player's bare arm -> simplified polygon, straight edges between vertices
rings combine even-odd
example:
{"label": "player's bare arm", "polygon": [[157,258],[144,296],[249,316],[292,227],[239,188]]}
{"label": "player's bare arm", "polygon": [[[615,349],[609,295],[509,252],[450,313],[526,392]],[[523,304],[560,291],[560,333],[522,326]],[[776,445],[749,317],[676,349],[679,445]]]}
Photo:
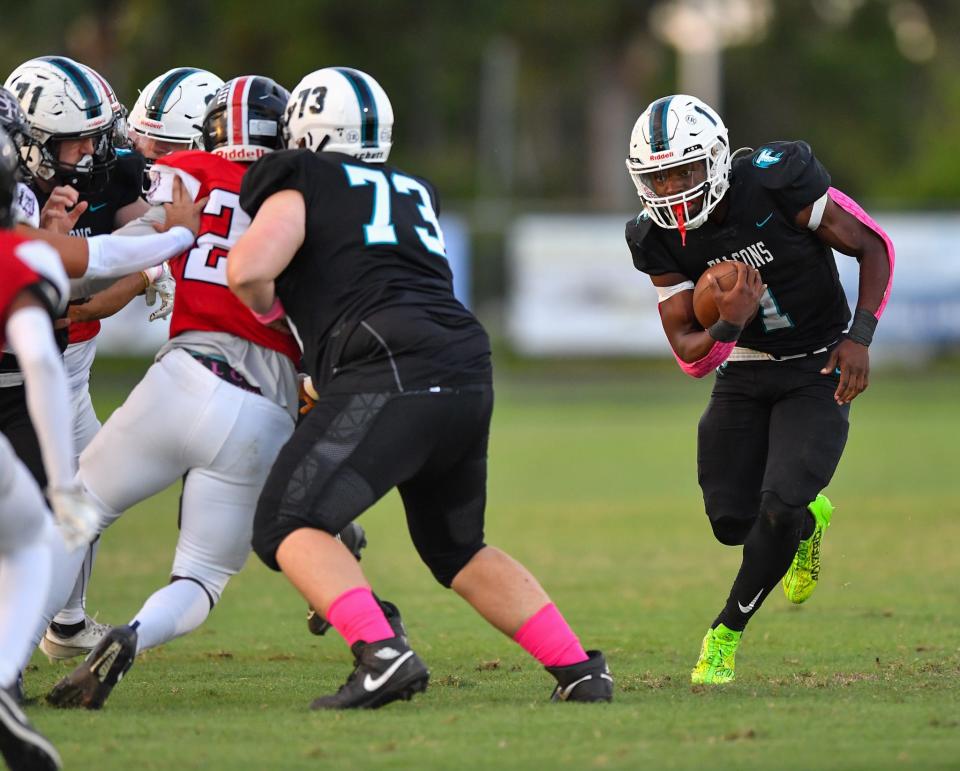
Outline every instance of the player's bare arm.
{"label": "player's bare arm", "polygon": [[[717,340],[698,323],[694,313],[692,289],[679,292],[660,303],[659,307],[663,328],[672,348],[680,359],[688,364],[698,361],[708,354]],[[736,327],[744,327],[756,312],[757,306],[765,287],[757,270],[742,263],[734,263],[738,273],[737,282],[730,290],[723,292],[714,280],[711,286],[722,320]],[[688,281],[687,277],[679,273],[670,273],[651,277],[654,286],[669,287]]]}
{"label": "player's bare arm", "polygon": [[127,305],[136,296],[143,293],[145,289],[143,273],[136,273],[124,277],[118,280],[110,287],[94,295],[84,302],[69,305],[68,315],[71,322],[85,322],[103,319],[112,316]]}
{"label": "player's bare arm", "polygon": [[271,196],[264,202],[248,229],[231,249],[227,267],[228,286],[241,301],[257,314],[268,314],[275,302],[274,279],[285,269],[304,242],[306,209],[302,193],[294,190],[283,190]]}
{"label": "player's bare arm", "polygon": [[[815,233],[820,240],[837,251],[856,258],[860,266],[859,291],[856,309],[874,315],[880,307],[890,278],[890,265],[883,240],[876,233],[828,197],[821,224]],[[822,373],[829,374],[839,367],[840,378],[835,395],[838,404],[849,403],[869,385],[869,355],[867,346],[845,337],[832,353]],[[812,206],[798,213],[796,223],[805,227],[811,214]]]}

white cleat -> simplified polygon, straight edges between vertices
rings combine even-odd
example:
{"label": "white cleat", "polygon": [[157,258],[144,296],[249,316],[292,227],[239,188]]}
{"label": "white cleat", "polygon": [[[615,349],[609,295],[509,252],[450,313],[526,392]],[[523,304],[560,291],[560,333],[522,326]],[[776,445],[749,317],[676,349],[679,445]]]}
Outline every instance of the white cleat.
{"label": "white cleat", "polygon": [[85,625],[83,629],[70,636],[62,636],[56,633],[50,625],[46,630],[44,636],[40,643],[40,648],[51,662],[87,655],[103,638],[112,629],[110,625],[102,624],[87,616],[85,620]]}

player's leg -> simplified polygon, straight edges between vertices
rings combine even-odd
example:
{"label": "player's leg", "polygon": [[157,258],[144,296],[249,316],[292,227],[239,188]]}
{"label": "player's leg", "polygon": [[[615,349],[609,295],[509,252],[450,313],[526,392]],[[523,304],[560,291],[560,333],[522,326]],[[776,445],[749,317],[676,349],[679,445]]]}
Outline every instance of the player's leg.
{"label": "player's leg", "polygon": [[53,745],[33,727],[18,705],[18,684],[22,663],[32,649],[30,634],[40,615],[46,598],[51,560],[46,543],[47,532],[55,529],[39,489],[27,470],[16,458],[8,442],[0,436],[0,752],[11,769],[60,769],[60,759]]}
{"label": "player's leg", "polygon": [[[163,490],[186,473],[184,448],[185,438],[200,417],[192,392],[177,380],[177,374],[167,361],[169,355],[152,366],[124,403],[114,413],[81,454],[77,479],[100,506],[106,527],[120,517],[127,508]],[[84,549],[55,561],[55,570],[45,619],[47,624],[64,605],[74,587],[86,554]],[[48,633],[46,624],[37,636],[37,642]],[[157,414],[176,417],[157,420]]]}
{"label": "player's leg", "polygon": [[39,489],[25,467],[17,460],[9,443],[0,436],[0,688],[9,689],[17,680],[23,665],[33,650],[32,634],[39,621],[46,602],[50,581],[51,555],[47,540],[59,537]]}
{"label": "player's leg", "polygon": [[153,594],[133,619],[138,631],[138,652],[161,644],[196,629],[218,602],[230,578],[242,568],[249,554],[254,514],[261,489],[274,460],[293,429],[293,423],[286,411],[264,398],[225,384],[218,408],[226,398],[240,399],[242,406],[235,419],[234,427],[214,461],[208,467],[191,469],[186,476],[181,501],[180,533],[169,584]]}
{"label": "player's leg", "polygon": [[489,425],[493,402],[492,388],[476,388],[434,397],[431,412],[420,422],[438,437],[427,460],[417,476],[399,486],[407,514],[408,527],[419,554],[441,585],[452,588],[488,621],[538,660],[559,682],[553,693],[554,700],[605,701],[612,699],[612,680],[601,652],[585,650],[558,609],[530,571],[506,553],[483,543]]}
{"label": "player's leg", "polygon": [[261,494],[255,519],[253,545],[258,555],[271,569],[280,569],[310,604],[329,620],[350,646],[356,660],[354,673],[336,695],[315,700],[313,708],[375,708],[425,689],[430,673],[409,646],[404,634],[392,628],[353,554],[334,536],[393,487],[414,475],[429,451],[416,402],[407,395],[378,393],[334,395],[321,397],[280,453]]}
{"label": "player's leg", "polygon": [[16,456],[25,466],[34,478],[41,491],[46,488],[47,480],[38,438],[29,417],[29,412],[27,408],[25,387],[21,385],[0,387],[0,429],[12,447]]}
{"label": "player's leg", "polygon": [[[109,626],[89,617],[86,612],[86,596],[100,543],[99,537],[88,545],[72,590],[63,607],[54,617],[39,646],[51,660],[64,659],[87,654],[103,637],[109,630]],[[95,339],[84,343],[68,346],[64,359],[69,379],[74,417],[73,432],[75,450],[78,458],[102,426],[94,410],[89,391],[89,373],[95,348]]]}
{"label": "player's leg", "polygon": [[800,509],[801,527],[800,541],[783,578],[784,592],[792,602],[801,603],[808,599],[815,589],[820,573],[821,545],[824,533],[832,518],[833,506],[827,497],[820,493],[829,483],[839,463],[848,435],[850,405],[837,405],[833,398],[838,376],[823,376],[819,371],[826,359],[824,355],[792,363],[792,380],[799,384],[776,404],[771,419],[771,436],[779,437],[771,446],[763,487]]}
{"label": "player's leg", "polygon": [[[731,596],[736,594],[737,582],[764,568],[763,556],[746,547],[756,527],[760,505],[760,491],[768,446],[769,405],[765,394],[757,388],[756,363],[730,363],[720,370],[708,405],[700,421],[698,432],[698,479],[703,492],[705,508],[716,538],[726,545],[743,545],[743,558]],[[729,626],[719,616],[708,629],[702,643],[699,658],[691,674],[693,683],[722,683],[733,679],[736,652],[744,626]],[[755,592],[742,601],[748,606],[753,600]]]}
{"label": "player's leg", "polygon": [[[174,351],[163,358],[164,374],[177,380],[167,384],[160,375],[154,381],[169,388],[164,401],[184,419],[179,433],[164,444],[177,448],[178,462],[188,467],[181,504],[180,535],[170,583],[153,594],[129,624],[112,629],[81,665],[56,685],[47,699],[58,706],[100,708],[111,691],[130,667],[138,651],[161,644],[200,626],[218,600],[229,578],[241,568],[249,554],[253,515],[262,483],[279,449],[292,430],[293,423],[286,411],[263,397],[248,393],[225,382],[181,352]],[[93,444],[110,429],[112,416]],[[110,498],[116,504],[120,491],[114,491]]]}

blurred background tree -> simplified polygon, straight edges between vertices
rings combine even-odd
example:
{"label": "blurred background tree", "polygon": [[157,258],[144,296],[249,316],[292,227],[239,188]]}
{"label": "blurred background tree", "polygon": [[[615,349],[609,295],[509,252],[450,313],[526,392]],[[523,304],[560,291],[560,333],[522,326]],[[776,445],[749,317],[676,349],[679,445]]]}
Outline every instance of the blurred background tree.
{"label": "blurred background tree", "polygon": [[208,68],[224,78],[251,73],[269,75],[290,88],[309,70],[332,64],[356,66],[376,76],[391,96],[396,114],[394,161],[435,181],[446,207],[469,219],[480,264],[475,287],[481,296],[496,294],[502,286],[502,233],[512,216],[529,210],[626,211],[636,208],[634,192],[622,164],[634,119],[653,98],[686,88],[714,103],[727,122],[734,147],[778,139],[808,139],[838,185],[873,208],[948,209],[960,203],[960,155],[953,150],[960,121],[960,4],[946,0],[437,0],[280,0],[273,4],[250,0],[36,0],[8,9],[0,37],[4,75],[28,57],[62,52],[104,73],[128,107],[142,85],[170,67],[186,65]]}

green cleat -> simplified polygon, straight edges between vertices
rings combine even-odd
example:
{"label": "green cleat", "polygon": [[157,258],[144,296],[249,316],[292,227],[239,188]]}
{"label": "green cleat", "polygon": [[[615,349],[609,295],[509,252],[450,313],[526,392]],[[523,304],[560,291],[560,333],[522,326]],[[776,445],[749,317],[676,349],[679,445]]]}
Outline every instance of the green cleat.
{"label": "green cleat", "polygon": [[720,623],[716,628],[709,629],[703,640],[700,655],[696,665],[691,673],[691,682],[695,684],[720,684],[732,681],[735,676],[735,655],[741,639],[743,632],[732,630]]}
{"label": "green cleat", "polygon": [[829,526],[833,510],[830,500],[822,494],[818,494],[815,500],[807,506],[816,522],[813,534],[808,538],[800,542],[796,555],[782,580],[782,585],[787,599],[796,604],[804,603],[812,594],[818,582],[821,564],[821,544],[824,532]]}

